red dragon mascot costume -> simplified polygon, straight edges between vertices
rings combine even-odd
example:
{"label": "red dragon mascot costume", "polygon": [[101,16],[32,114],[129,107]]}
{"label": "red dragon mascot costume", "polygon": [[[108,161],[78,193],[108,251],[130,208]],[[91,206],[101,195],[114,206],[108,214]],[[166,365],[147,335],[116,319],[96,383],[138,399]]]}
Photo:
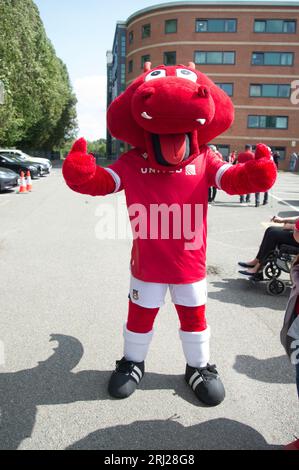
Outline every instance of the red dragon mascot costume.
{"label": "red dragon mascot costume", "polygon": [[[63,174],[67,184],[73,191],[94,196],[102,196],[124,190],[134,235],[131,262],[131,275],[128,318],[124,330],[124,356],[117,364],[109,382],[108,391],[113,397],[124,398],[132,394],[144,376],[144,363],[153,334],[154,319],[163,303],[168,287],[180,321],[179,333],[186,361],[185,380],[200,401],[212,406],[218,404],[224,399],[225,391],[215,365],[209,364],[209,347],[210,329],[206,322],[205,309],[207,295],[206,282],[206,224],[208,188],[214,186],[232,195],[237,195],[267,191],[276,180],[276,168],[269,148],[263,144],[257,144],[255,160],[233,166],[223,161],[206,145],[231,126],[234,116],[234,109],[230,98],[206,76],[195,69],[195,65],[161,66],[151,69],[151,64],[146,62],[144,71],[108,108],[108,126],[112,135],[131,145],[132,149],[120,156],[118,160],[106,168],[97,167],[94,157],[88,154],[85,139],[79,139],[74,145],[63,166]],[[167,233],[163,233],[163,217],[153,217],[152,208],[169,208],[168,217],[169,225]],[[193,229],[191,235],[183,230],[188,217]],[[138,225],[133,217],[139,212]]]}

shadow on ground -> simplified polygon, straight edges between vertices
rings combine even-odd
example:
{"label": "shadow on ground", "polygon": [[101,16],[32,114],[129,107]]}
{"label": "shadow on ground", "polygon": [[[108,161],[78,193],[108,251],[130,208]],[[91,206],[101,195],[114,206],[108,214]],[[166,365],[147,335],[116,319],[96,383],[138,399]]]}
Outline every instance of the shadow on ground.
{"label": "shadow on ground", "polygon": [[[83,356],[84,350],[80,341],[73,337],[57,334],[51,336],[51,341],[58,341],[58,346],[54,350],[54,354],[34,368],[16,372],[0,374],[0,409],[1,413],[0,432],[0,449],[17,449],[23,440],[31,437],[36,417],[37,407],[41,405],[54,405],[72,403],[80,401],[111,400],[111,412],[113,412],[113,399],[108,395],[107,385],[111,372],[107,371],[88,371],[72,372],[73,368],[77,366]],[[159,420],[143,422],[138,422],[128,425],[117,426],[95,432],[74,444],[69,448],[109,448],[113,449],[140,448],[154,449],[171,448],[183,449],[226,448],[271,448],[260,434],[253,429],[241,423],[225,419],[218,419],[195,426],[185,427],[178,423],[171,420]],[[185,384],[183,376],[158,374],[148,372],[139,388],[143,390],[150,390],[169,389],[195,406],[203,406],[195,398],[190,388]]]}
{"label": "shadow on ground", "polygon": [[267,383],[291,384],[296,383],[295,376],[295,372],[294,368],[290,363],[286,356],[287,355],[265,359],[258,359],[252,356],[244,355],[240,355],[236,357],[234,369],[241,374],[243,374],[252,379]]}
{"label": "shadow on ground", "polygon": [[[289,293],[289,288],[282,296],[272,296],[266,293],[266,282],[261,282],[253,283],[252,281],[245,279],[240,279],[229,278],[213,281],[213,279],[209,280],[209,284],[221,290],[215,292],[209,291],[209,298],[217,300],[220,302],[228,304],[237,304],[246,308],[250,308],[254,309],[264,307],[271,309],[283,311],[285,309]],[[248,311],[248,315],[250,315],[250,311]]]}
{"label": "shadow on ground", "polygon": [[211,420],[197,425],[186,427],[170,418],[169,420],[160,420],[136,421],[129,425],[121,425],[95,431],[79,441],[68,447],[68,450],[75,449],[87,449],[91,450],[102,449],[137,449],[156,450],[175,449],[179,450],[232,449],[264,449],[268,450],[279,449],[279,446],[269,445],[265,440],[262,435],[252,428],[237,421],[223,418]]}

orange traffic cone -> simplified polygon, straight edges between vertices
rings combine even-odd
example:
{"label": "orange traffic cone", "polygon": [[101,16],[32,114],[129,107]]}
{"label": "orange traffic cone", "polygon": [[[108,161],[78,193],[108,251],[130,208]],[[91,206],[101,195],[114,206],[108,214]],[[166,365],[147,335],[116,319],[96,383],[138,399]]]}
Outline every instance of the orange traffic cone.
{"label": "orange traffic cone", "polygon": [[32,182],[30,172],[28,169],[26,176],[26,188],[28,192],[32,191]]}
{"label": "orange traffic cone", "polygon": [[20,173],[21,178],[19,190],[19,193],[27,193],[27,189],[26,184],[25,175],[23,171],[21,171],[21,175]]}

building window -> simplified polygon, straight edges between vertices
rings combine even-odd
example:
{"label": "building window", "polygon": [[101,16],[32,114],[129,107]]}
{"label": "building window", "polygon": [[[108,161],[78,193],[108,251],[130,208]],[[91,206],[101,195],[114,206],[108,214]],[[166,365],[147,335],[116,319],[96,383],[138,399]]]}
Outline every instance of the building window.
{"label": "building window", "polygon": [[150,55],[143,55],[141,58],[141,66],[142,70],[144,68],[144,64],[147,62],[150,62]]}
{"label": "building window", "polygon": [[121,91],[124,91],[126,87],[125,81],[126,75],[126,66],[125,64],[121,64]]}
{"label": "building window", "polygon": [[248,118],[248,128],[274,129],[287,129],[288,127],[288,117],[286,116],[276,116],[254,115],[249,115]]}
{"label": "building window", "polygon": [[164,65],[176,65],[176,52],[174,51],[170,51],[172,52],[164,52],[164,59],[163,61]]}
{"label": "building window", "polygon": [[290,52],[253,52],[252,55],[252,65],[277,66],[292,66],[293,64],[294,54]]}
{"label": "building window", "polygon": [[296,21],[294,20],[283,20],[275,19],[267,20],[255,20],[254,25],[254,32],[259,33],[282,33],[291,34],[296,33]]}
{"label": "building window", "polygon": [[128,73],[132,73],[133,71],[133,60],[130,60],[128,63]]}
{"label": "building window", "polygon": [[165,34],[174,33],[178,32],[177,31],[177,21],[176,19],[172,19],[170,20],[166,20],[165,23]]}
{"label": "building window", "polygon": [[237,31],[237,20],[235,19],[196,19],[195,30],[197,32],[212,32],[229,33],[233,33]]}
{"label": "building window", "polygon": [[216,83],[217,86],[227,93],[228,96],[233,96],[233,83]]}
{"label": "building window", "polygon": [[142,25],[141,32],[142,30],[142,39],[147,38],[151,36],[151,24],[144,24],[146,25]]}
{"label": "building window", "polygon": [[290,96],[290,92],[291,88],[290,84],[250,84],[250,97],[264,97],[285,98],[289,98]]}
{"label": "building window", "polygon": [[219,52],[213,51],[209,52],[195,51],[194,58],[195,63],[198,64],[226,64],[235,64],[235,52],[222,52],[224,51]]}
{"label": "building window", "polygon": [[124,33],[121,37],[121,55],[122,57],[126,57],[126,37]]}
{"label": "building window", "polygon": [[132,31],[130,31],[128,36],[128,40],[129,44],[132,44],[134,39],[134,32]]}

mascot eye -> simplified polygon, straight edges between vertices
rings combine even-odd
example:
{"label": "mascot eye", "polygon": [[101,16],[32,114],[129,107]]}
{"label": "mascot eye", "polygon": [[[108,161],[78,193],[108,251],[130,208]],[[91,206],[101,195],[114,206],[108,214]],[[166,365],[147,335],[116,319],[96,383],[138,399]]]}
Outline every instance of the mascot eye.
{"label": "mascot eye", "polygon": [[181,78],[184,78],[190,80],[194,82],[196,82],[198,77],[197,77],[196,73],[193,72],[187,69],[177,69],[176,71],[176,75]]}
{"label": "mascot eye", "polygon": [[153,79],[165,77],[166,75],[166,71],[164,70],[155,70],[151,72],[145,77],[145,81],[148,81]]}

